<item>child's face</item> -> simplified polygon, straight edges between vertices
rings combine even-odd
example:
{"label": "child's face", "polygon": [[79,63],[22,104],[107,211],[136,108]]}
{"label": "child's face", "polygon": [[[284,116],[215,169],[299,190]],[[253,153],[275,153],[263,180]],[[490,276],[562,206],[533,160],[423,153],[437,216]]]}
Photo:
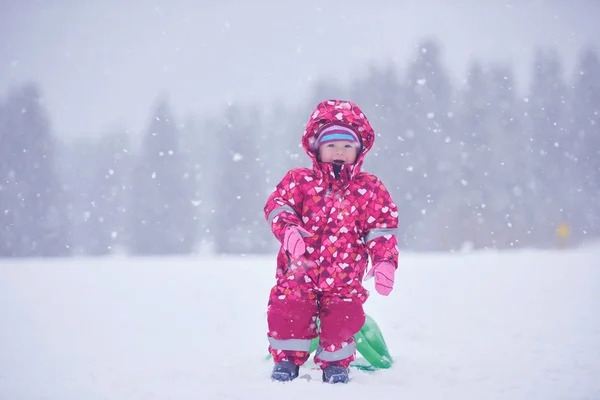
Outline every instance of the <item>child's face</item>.
{"label": "child's face", "polygon": [[319,147],[319,152],[320,160],[326,163],[349,164],[354,164],[356,160],[358,151],[357,146],[347,141],[336,141],[324,144]]}

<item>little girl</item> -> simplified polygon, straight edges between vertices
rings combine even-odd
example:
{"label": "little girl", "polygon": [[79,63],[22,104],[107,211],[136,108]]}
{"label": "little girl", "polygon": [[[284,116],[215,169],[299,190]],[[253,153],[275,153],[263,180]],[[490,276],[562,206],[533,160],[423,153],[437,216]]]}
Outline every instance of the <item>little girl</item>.
{"label": "little girl", "polygon": [[[373,147],[374,133],[369,122],[357,105],[349,101],[329,100],[319,104],[311,116],[302,139],[302,145],[313,162],[313,168],[294,168],[288,172],[269,197],[264,210],[272,231],[281,244],[277,259],[276,283],[270,293],[267,312],[269,348],[275,362],[271,378],[280,381],[290,381],[298,376],[299,368],[308,359],[311,340],[319,335],[319,345],[314,359],[323,371],[323,382],[348,382],[348,367],[355,358],[356,348],[353,337],[362,327],[365,321],[363,305],[369,294],[362,284],[363,278],[375,277],[375,290],[386,297],[392,291],[398,259],[396,232],[398,225],[398,210],[382,182],[375,176],[361,170],[365,155]],[[365,276],[369,256],[373,266]],[[317,317],[321,323],[317,329]]]}

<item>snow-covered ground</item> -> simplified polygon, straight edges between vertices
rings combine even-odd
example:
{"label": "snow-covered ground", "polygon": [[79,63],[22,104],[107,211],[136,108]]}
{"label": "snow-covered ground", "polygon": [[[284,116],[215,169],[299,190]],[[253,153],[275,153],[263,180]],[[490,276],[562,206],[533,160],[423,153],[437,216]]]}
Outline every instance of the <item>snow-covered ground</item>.
{"label": "snow-covered ground", "polygon": [[265,311],[269,288],[273,284],[274,257],[128,258],[0,261],[0,400],[67,399],[87,400],[102,399],[313,399],[317,398],[362,399],[520,399],[533,400],[600,399],[600,246],[576,250],[550,251],[478,252],[463,254],[402,254],[395,292],[387,299],[373,292],[365,309],[379,324],[395,361],[394,368],[373,373],[353,371],[350,385],[323,385],[319,372],[306,368],[300,373],[314,377],[285,384],[271,382],[267,350]]}

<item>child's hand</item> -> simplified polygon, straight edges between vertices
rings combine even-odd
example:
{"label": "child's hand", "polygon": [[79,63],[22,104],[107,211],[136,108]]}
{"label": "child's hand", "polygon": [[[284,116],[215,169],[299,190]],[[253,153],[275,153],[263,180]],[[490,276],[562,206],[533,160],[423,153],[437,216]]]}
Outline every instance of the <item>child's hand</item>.
{"label": "child's hand", "polygon": [[385,261],[377,264],[369,270],[365,276],[364,280],[367,280],[373,277],[376,279],[374,285],[377,292],[382,295],[386,296],[390,294],[393,288],[395,271],[396,269],[392,263],[386,262]]}
{"label": "child's hand", "polygon": [[291,254],[293,258],[297,258],[301,256],[305,253],[305,244],[302,236],[310,237],[312,234],[303,228],[296,226],[289,226],[285,231],[283,240],[282,244],[285,250]]}

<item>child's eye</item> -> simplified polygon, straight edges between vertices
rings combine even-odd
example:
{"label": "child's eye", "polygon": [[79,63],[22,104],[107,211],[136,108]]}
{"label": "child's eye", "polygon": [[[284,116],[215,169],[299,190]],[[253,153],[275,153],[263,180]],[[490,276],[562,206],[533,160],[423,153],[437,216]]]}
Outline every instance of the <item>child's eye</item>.
{"label": "child's eye", "polygon": [[345,148],[350,148],[353,146],[351,144],[347,144],[346,143]]}

